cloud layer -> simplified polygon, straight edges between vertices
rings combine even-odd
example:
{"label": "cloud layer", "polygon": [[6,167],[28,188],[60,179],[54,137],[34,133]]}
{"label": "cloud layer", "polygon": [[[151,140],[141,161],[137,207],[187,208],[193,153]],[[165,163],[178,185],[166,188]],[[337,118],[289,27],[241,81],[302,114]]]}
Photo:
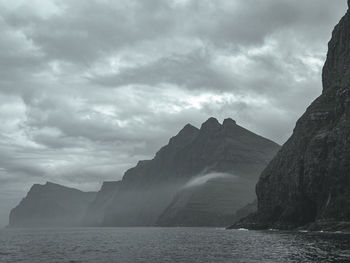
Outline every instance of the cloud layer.
{"label": "cloud layer", "polygon": [[141,159],[151,158],[155,151],[188,122],[198,126],[210,116],[222,119],[230,117],[236,120],[239,124],[281,144],[289,137],[297,119],[309,104],[321,91],[321,71],[332,29],[346,10],[346,0],[311,0],[300,2],[289,0],[215,0],[158,0],[136,1],[85,0],[65,1],[52,0],[14,1],[0,0],[0,118],[1,122],[0,131],[0,224],[5,224],[8,212],[24,195],[32,184],[52,181],[87,190],[96,189],[103,180],[115,180],[121,178],[124,171]]}

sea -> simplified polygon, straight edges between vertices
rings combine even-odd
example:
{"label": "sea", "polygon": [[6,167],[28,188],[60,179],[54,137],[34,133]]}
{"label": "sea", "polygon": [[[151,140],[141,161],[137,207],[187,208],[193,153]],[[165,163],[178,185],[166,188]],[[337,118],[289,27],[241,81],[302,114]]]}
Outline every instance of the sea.
{"label": "sea", "polygon": [[155,263],[180,262],[196,263],[215,262],[259,263],[318,262],[350,262],[350,234],[342,233],[310,232],[286,232],[273,230],[267,231],[227,230],[219,228],[149,228],[136,227],[132,228],[72,228],[32,229],[0,229],[0,262],[28,262],[32,263],[55,262],[105,262],[136,263],[140,262]]}

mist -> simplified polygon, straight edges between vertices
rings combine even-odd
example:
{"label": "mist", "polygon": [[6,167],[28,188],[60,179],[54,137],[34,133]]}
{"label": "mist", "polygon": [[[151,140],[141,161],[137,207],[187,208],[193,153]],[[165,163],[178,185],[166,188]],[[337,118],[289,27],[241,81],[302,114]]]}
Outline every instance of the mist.
{"label": "mist", "polygon": [[202,185],[206,183],[211,180],[215,179],[232,177],[233,178],[238,178],[235,175],[226,173],[213,172],[211,173],[206,174],[202,175],[199,175],[195,177],[190,179],[183,187],[185,188],[192,187],[197,187]]}

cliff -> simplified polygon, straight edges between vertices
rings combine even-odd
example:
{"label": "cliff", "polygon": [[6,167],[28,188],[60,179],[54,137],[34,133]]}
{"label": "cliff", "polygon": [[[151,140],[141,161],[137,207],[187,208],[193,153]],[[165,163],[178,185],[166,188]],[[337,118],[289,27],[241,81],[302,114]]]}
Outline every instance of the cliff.
{"label": "cliff", "polygon": [[108,207],[112,201],[115,194],[116,194],[120,187],[120,181],[109,181],[107,182],[103,182],[101,189],[97,192],[96,196],[92,202],[88,205],[86,213],[83,219],[83,220],[82,224],[86,226],[97,226],[102,224],[106,207]]}
{"label": "cliff", "polygon": [[305,113],[298,121],[292,135],[279,152],[263,172],[256,187],[256,191],[258,199],[258,211],[233,226],[234,227],[245,227],[255,229],[273,228],[290,229],[301,227],[312,229],[337,230],[350,229],[350,78],[350,15],[349,10],[334,29],[322,75],[323,85],[322,93],[308,108]]}
{"label": "cliff", "polygon": [[81,225],[81,221],[89,204],[95,197],[96,193],[92,192],[83,192],[75,189],[48,182],[44,185],[36,184],[32,186],[26,197],[22,200],[18,206],[11,210],[9,221],[9,227],[25,227],[74,226]]}
{"label": "cliff", "polygon": [[10,212],[10,227],[76,226],[152,226],[156,225],[167,226],[225,226],[235,218],[235,212],[240,208],[255,198],[254,186],[258,176],[280,147],[276,143],[255,134],[238,125],[231,119],[226,119],[221,125],[215,118],[209,118],[199,129],[189,124],[184,127],[178,134],[170,139],[168,144],[160,149],[152,160],[140,161],[135,167],[128,170],[121,181],[115,182],[104,182],[98,193],[87,193],[74,189],[51,183],[43,185],[34,185],[18,206]]}
{"label": "cliff", "polygon": [[[112,226],[151,225],[159,225],[174,226],[178,225],[191,226],[227,225],[233,217],[236,210],[255,198],[254,186],[259,174],[280,148],[277,144],[253,133],[236,124],[232,119],[227,119],[221,124],[214,118],[209,118],[199,129],[187,124],[176,136],[170,139],[169,144],[160,149],[152,160],[139,162],[137,166],[127,171],[122,180],[120,189],[106,212],[103,225]],[[202,180],[207,179],[198,184],[187,187],[190,182],[197,179]],[[209,176],[214,173],[225,174],[225,176]]]}

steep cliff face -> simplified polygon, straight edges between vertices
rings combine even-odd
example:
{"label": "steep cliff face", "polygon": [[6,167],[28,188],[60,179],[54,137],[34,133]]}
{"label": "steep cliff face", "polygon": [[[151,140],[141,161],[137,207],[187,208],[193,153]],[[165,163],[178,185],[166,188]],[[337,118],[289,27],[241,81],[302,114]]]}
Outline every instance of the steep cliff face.
{"label": "steep cliff face", "polygon": [[[331,39],[328,46],[328,50],[327,59],[324,66],[322,76],[324,92],[330,89],[337,89],[337,87],[342,87],[347,86],[350,82],[350,68],[347,66],[350,65],[350,50],[349,46],[350,40],[349,31],[350,33],[350,17],[347,11],[347,13],[341,20],[338,25],[334,28]],[[348,3],[349,6],[349,0]]]}
{"label": "steep cliff face", "polygon": [[120,187],[121,182],[119,181],[109,181],[107,182],[103,182],[101,189],[97,192],[96,196],[92,202],[91,202],[87,208],[86,214],[83,219],[82,224],[82,225],[89,226],[98,226],[102,224],[106,207],[108,207],[112,201],[114,196],[118,191]]}
{"label": "steep cliff face", "polygon": [[[215,118],[209,118],[199,129],[187,124],[178,134],[170,140],[168,145],[164,147],[158,152],[153,160],[140,162],[137,166],[126,172],[122,182],[120,190],[106,211],[104,225],[195,225],[224,225],[222,218],[231,218],[236,209],[254,199],[254,185],[260,172],[272,158],[279,148],[277,144],[253,133],[239,126],[231,119],[226,119],[221,125]],[[224,173],[228,175],[223,183],[224,178],[215,178],[194,187],[183,188],[192,178],[206,176],[211,173]]]}
{"label": "steep cliff face", "polygon": [[335,28],[330,42],[327,58],[323,71],[323,91],[321,96],[314,101],[297,123],[292,136],[285,144],[280,151],[263,172],[256,187],[258,202],[258,211],[233,227],[264,228],[293,228],[307,225],[312,229],[322,228],[329,229],[335,229],[350,228],[350,199],[350,15],[349,10]]}
{"label": "steep cliff face", "polygon": [[68,226],[76,226],[81,225],[81,221],[86,212],[86,210],[89,204],[95,197],[96,193],[92,192],[83,192],[76,189],[66,187],[49,182],[44,185],[34,184],[25,198],[21,201],[19,205],[13,209],[10,214],[9,223],[9,227],[27,227]]}
{"label": "steep cliff face", "polygon": [[123,187],[130,189],[137,189],[141,187],[143,189],[150,187],[155,184],[160,184],[177,179],[182,176],[187,176],[191,169],[191,163],[187,162],[185,163],[181,161],[183,152],[186,152],[186,148],[193,142],[199,133],[199,129],[189,124],[187,124],[178,134],[170,139],[168,144],[160,149],[152,160],[147,160],[141,161],[134,167],[125,172],[123,179]]}

